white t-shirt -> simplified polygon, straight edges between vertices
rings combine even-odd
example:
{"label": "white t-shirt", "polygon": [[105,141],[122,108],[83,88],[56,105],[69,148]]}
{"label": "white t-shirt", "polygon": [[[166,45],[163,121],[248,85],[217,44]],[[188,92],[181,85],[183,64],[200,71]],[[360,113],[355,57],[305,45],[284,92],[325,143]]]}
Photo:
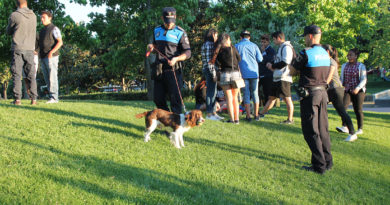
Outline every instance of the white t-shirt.
{"label": "white t-shirt", "polygon": [[291,64],[293,57],[294,53],[292,49],[293,49],[293,47],[290,42],[291,41],[286,41],[282,44],[281,44],[278,50],[274,63],[277,63],[282,61],[286,63],[288,65],[281,69],[276,69],[273,74],[273,81],[276,82],[280,81],[281,80],[289,82],[293,83],[292,82],[292,77],[290,74],[290,70],[288,67],[289,64]]}

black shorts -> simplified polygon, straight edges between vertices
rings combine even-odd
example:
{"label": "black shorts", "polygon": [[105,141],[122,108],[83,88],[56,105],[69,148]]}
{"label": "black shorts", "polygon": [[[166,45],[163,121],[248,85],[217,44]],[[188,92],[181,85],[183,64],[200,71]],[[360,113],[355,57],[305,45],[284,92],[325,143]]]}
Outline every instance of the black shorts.
{"label": "black shorts", "polygon": [[271,96],[278,97],[276,98],[283,97],[291,97],[291,83],[286,81],[279,81],[277,82],[273,82],[272,87],[272,91]]}

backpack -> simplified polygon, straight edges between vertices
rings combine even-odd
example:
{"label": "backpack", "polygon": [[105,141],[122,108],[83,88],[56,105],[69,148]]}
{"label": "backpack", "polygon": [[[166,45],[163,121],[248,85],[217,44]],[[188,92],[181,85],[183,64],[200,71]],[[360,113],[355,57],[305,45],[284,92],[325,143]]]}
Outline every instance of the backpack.
{"label": "backpack", "polygon": [[293,52],[292,62],[291,60],[292,63],[294,60],[297,56],[297,55],[294,48],[291,44],[284,44],[281,49],[281,53],[283,56],[283,51],[286,46],[292,47],[291,48]]}

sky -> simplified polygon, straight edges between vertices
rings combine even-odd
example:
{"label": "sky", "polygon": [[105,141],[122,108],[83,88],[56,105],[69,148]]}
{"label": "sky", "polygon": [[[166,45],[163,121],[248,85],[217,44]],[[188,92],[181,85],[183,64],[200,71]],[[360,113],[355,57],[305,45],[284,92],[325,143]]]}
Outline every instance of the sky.
{"label": "sky", "polygon": [[59,2],[63,3],[65,6],[65,13],[70,16],[71,16],[73,20],[77,23],[78,22],[84,21],[86,23],[90,22],[91,19],[88,16],[88,14],[92,12],[105,13],[106,11],[106,6],[96,7],[91,7],[89,4],[85,6],[74,3],[70,3],[69,4],[70,0],[59,0]]}

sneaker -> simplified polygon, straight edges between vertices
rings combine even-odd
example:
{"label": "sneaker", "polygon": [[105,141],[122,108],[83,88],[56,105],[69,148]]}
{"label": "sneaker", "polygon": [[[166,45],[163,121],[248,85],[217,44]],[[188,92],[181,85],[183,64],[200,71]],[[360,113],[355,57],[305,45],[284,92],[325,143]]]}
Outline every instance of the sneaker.
{"label": "sneaker", "polygon": [[48,104],[58,103],[58,100],[56,100],[52,98],[50,99],[45,103]]}
{"label": "sneaker", "polygon": [[265,118],[265,115],[264,114],[260,114],[258,115],[259,119],[259,120]]}
{"label": "sneaker", "polygon": [[11,102],[11,104],[16,105],[21,105],[21,100],[15,100]]}
{"label": "sneaker", "polygon": [[355,133],[356,135],[361,134],[363,134],[363,130],[362,129],[358,129]]}
{"label": "sneaker", "polygon": [[247,122],[251,122],[253,120],[249,117],[247,117],[245,119]]}
{"label": "sneaker", "polygon": [[239,124],[239,120],[235,120],[234,123],[235,124],[239,125],[237,124]]}
{"label": "sneaker", "polygon": [[217,121],[221,120],[220,119],[214,115],[209,115],[211,116],[207,116],[206,119]]}
{"label": "sneaker", "polygon": [[260,121],[260,116],[258,115],[259,116],[255,116],[254,120],[255,118],[255,121]]}
{"label": "sneaker", "polygon": [[37,105],[37,101],[35,100],[31,100],[31,105]]}
{"label": "sneaker", "polygon": [[220,119],[218,120],[223,120],[225,118],[223,117],[222,117],[217,114],[213,115],[218,118]]}
{"label": "sneaker", "polygon": [[286,121],[282,121],[281,124],[292,124],[295,122],[290,120],[284,120]]}
{"label": "sneaker", "polygon": [[356,133],[352,135],[350,135],[343,141],[350,142],[357,140],[357,134]]}
{"label": "sneaker", "polygon": [[345,133],[349,133],[349,129],[347,127],[343,126],[341,127],[336,127],[336,130],[339,132]]}

